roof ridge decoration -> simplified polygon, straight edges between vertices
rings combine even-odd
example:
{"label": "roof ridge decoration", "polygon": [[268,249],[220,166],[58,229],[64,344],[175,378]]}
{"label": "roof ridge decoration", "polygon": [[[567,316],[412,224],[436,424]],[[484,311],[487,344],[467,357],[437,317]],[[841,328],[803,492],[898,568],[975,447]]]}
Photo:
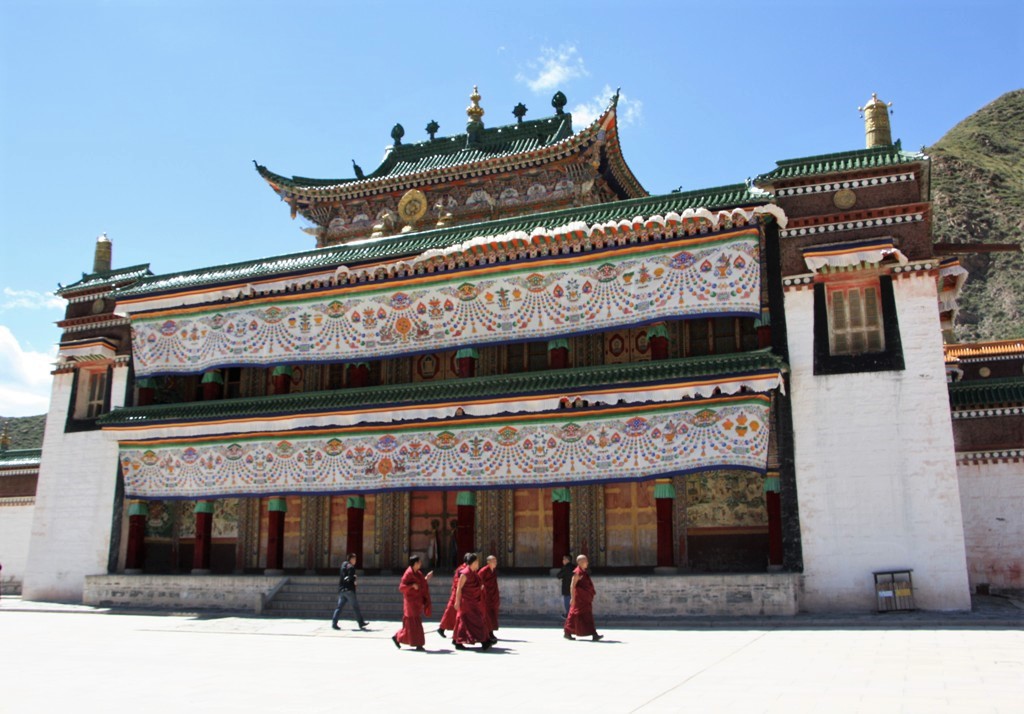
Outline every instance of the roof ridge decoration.
{"label": "roof ridge decoration", "polygon": [[[773,218],[784,229],[789,220],[783,210],[775,204],[756,204],[758,196],[742,183],[718,188],[623,201],[408,234],[402,236],[409,244],[423,247],[411,255],[395,255],[395,240],[386,238],[370,239],[273,258],[218,266],[220,272],[200,271],[210,278],[201,284],[228,286],[195,291],[196,282],[186,279],[199,271],[156,277],[115,293],[120,314],[233,299],[335,285],[343,274],[347,282],[372,281],[415,272],[428,253],[435,272],[486,263],[515,261],[569,250],[575,252],[604,248],[606,244],[627,242],[632,234],[649,241],[651,232],[660,231],[692,235],[705,234],[718,229],[748,224],[757,216]],[[719,193],[725,204],[739,206],[715,211],[702,206],[681,208],[693,199],[703,202]],[[392,249],[383,254],[384,261],[369,263],[358,269],[361,254],[371,254],[379,246]],[[461,261],[452,246],[464,246]],[[682,209],[647,213],[651,208]],[[269,275],[279,275],[280,279],[264,279]],[[593,217],[593,222],[578,219]],[[155,297],[166,292],[167,298]]]}
{"label": "roof ridge decoration", "polygon": [[[540,145],[528,150],[503,154],[493,157],[475,157],[471,160],[453,164],[445,164],[402,173],[390,173],[403,156],[414,158],[437,155],[444,149],[451,149],[447,153],[458,154],[466,150],[465,134],[391,147],[379,167],[361,179],[314,179],[297,176],[287,177],[273,172],[254,160],[257,172],[284,201],[294,194],[298,197],[338,200],[363,197],[379,193],[433,185],[466,177],[486,175],[517,167],[523,162],[535,165],[560,158],[589,143],[606,138],[605,133],[616,127],[617,96],[601,114],[579,132],[572,133],[571,113],[560,113],[552,117],[484,129],[481,124],[474,148],[485,148],[500,136],[502,141],[512,140],[542,126],[548,125],[555,130]],[[632,175],[620,177],[641,194],[645,193],[637,180]]]}

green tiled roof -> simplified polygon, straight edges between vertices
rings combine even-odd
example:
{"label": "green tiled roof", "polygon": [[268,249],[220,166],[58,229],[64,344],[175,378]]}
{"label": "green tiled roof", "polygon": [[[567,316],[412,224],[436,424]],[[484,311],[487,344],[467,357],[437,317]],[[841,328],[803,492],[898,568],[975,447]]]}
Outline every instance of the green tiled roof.
{"label": "green tiled roof", "polygon": [[41,459],[42,449],[18,449],[12,450],[0,451],[0,469],[7,469],[24,467],[39,466]]}
{"label": "green tiled roof", "polygon": [[953,382],[948,385],[951,406],[955,409],[978,407],[979,408],[1006,405],[1019,405],[1024,404],[1024,377],[1010,377],[1004,378]]}
{"label": "green tiled roof", "polygon": [[496,235],[514,231],[531,231],[539,225],[551,229],[576,221],[592,224],[665,214],[700,207],[711,209],[752,205],[765,203],[771,198],[744,184],[734,184],[720,187],[687,192],[680,192],[514,217],[495,221],[467,224],[400,235],[348,245],[335,246],[280,256],[145,278],[132,285],[113,292],[116,298],[191,289],[196,287],[228,284],[270,276],[288,276],[339,265],[353,266],[363,263],[418,255],[428,250],[444,248],[459,244],[477,236]]}
{"label": "green tiled roof", "polygon": [[148,263],[118,269],[88,274],[83,274],[81,280],[66,286],[62,286],[56,291],[56,295],[62,295],[83,290],[91,289],[152,275]]}
{"label": "green tiled roof", "polygon": [[782,359],[766,349],[750,352],[725,355],[502,375],[436,382],[416,383],[215,401],[157,405],[117,409],[97,419],[100,425],[110,427],[185,421],[201,421],[256,416],[297,415],[372,406],[425,404],[501,396],[515,397],[535,394],[577,392],[592,388],[647,384],[702,377],[735,375],[783,368]]}
{"label": "green tiled roof", "polygon": [[257,170],[265,179],[283,187],[325,189],[358,181],[400,176],[484,161],[500,157],[521,154],[552,145],[572,135],[571,113],[559,116],[485,129],[476,143],[468,146],[466,133],[410,144],[405,144],[389,147],[380,167],[360,178],[328,179],[317,179],[295,176],[288,178],[274,173],[257,164]]}
{"label": "green tiled roof", "polygon": [[770,172],[757,176],[754,180],[755,185],[771,185],[779,181],[818,175],[904,164],[923,161],[927,158],[923,153],[902,151],[900,142],[891,145],[859,150],[786,160],[777,162],[777,168]]}

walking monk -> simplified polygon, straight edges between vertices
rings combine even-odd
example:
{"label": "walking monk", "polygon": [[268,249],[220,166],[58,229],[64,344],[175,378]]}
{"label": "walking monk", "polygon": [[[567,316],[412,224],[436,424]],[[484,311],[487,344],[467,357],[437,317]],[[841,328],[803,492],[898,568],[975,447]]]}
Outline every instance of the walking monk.
{"label": "walking monk", "polygon": [[491,638],[493,642],[497,641],[493,633],[499,628],[498,615],[500,604],[500,593],[496,574],[497,562],[496,556],[490,554],[486,560],[486,565],[480,568],[478,573],[482,583],[484,592],[483,603],[487,626],[491,633]]}
{"label": "walking monk", "polygon": [[602,640],[603,636],[598,634],[594,622],[592,604],[595,593],[595,589],[588,571],[588,557],[582,554],[577,557],[577,566],[573,573],[570,589],[570,604],[569,611],[564,628],[564,638],[571,640],[580,637],[591,636],[594,641]]}
{"label": "walking monk", "polygon": [[395,647],[400,649],[400,644],[412,645],[418,651],[424,651],[425,637],[422,622],[423,615],[431,616],[431,602],[429,590],[429,581],[433,574],[433,570],[425,575],[421,571],[422,564],[419,557],[415,555],[409,558],[409,565],[401,579],[399,588],[403,595],[403,615],[402,628],[392,638]]}
{"label": "walking monk", "polygon": [[481,650],[488,650],[492,645],[491,634],[487,626],[483,605],[483,588],[478,572],[479,562],[475,553],[467,553],[464,558],[464,564],[458,571],[459,578],[456,591],[455,607],[456,611],[456,623],[452,637],[456,650],[466,650],[465,645],[481,643]]}
{"label": "walking monk", "polygon": [[445,636],[445,630],[454,630],[456,623],[456,614],[455,604],[456,596],[460,575],[460,568],[456,568],[453,578],[449,600],[441,618],[437,632],[443,639]]}

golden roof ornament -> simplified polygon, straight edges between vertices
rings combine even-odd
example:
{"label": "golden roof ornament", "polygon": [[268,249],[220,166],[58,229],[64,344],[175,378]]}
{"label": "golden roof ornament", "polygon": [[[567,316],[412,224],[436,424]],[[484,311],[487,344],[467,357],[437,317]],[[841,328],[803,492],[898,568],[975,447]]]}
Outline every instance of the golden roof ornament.
{"label": "golden roof ornament", "polygon": [[478,91],[477,85],[474,85],[473,92],[470,97],[472,104],[467,107],[466,111],[471,123],[477,123],[482,124],[482,117],[485,113],[485,110],[479,104],[481,97]]}
{"label": "golden roof ornament", "polygon": [[857,107],[865,122],[866,148],[872,148],[883,146],[888,146],[892,144],[891,128],[889,118],[891,102],[887,104],[879,100],[876,93],[872,93],[871,99],[864,107]]}

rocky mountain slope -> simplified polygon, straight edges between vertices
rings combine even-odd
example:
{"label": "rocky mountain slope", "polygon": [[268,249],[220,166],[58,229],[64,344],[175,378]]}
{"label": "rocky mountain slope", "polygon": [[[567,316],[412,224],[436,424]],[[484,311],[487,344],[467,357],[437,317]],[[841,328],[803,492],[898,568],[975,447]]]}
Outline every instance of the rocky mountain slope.
{"label": "rocky mountain slope", "polygon": [[[1024,246],[1024,90],[1016,90],[1002,96],[955,126],[937,143],[925,150],[933,159],[931,178],[935,241],[954,243],[1016,243]],[[957,336],[960,341],[998,340],[1024,337],[1024,253],[967,254],[960,261],[970,272],[960,303]]]}

